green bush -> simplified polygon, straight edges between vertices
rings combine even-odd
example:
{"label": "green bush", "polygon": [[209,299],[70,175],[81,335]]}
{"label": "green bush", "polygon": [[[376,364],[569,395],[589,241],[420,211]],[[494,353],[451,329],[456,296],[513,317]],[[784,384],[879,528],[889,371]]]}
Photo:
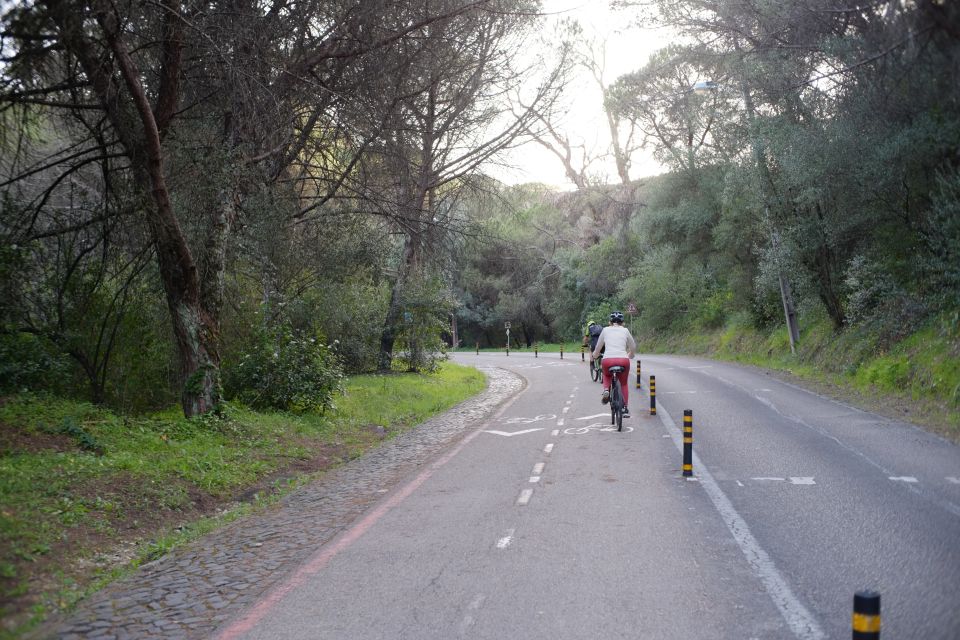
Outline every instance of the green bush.
{"label": "green bush", "polygon": [[401,297],[401,316],[397,328],[397,337],[394,347],[394,366],[402,370],[413,372],[434,372],[442,360],[446,359],[446,344],[443,338],[444,332],[448,330],[448,314],[454,310],[453,301],[448,295],[442,281],[436,278],[426,278],[422,280],[410,280]]}
{"label": "green bush", "polygon": [[288,325],[284,324],[273,331],[262,330],[257,332],[250,347],[241,354],[239,362],[225,364],[223,374],[227,396],[237,399],[256,409],[278,409],[300,413],[308,411],[323,412],[332,407],[335,395],[342,392],[343,369],[332,349],[316,338],[295,333]]}
{"label": "green bush", "polygon": [[34,335],[20,332],[0,333],[0,393],[28,390],[46,390],[61,387],[70,373],[70,366],[65,357],[57,353],[53,347]]}

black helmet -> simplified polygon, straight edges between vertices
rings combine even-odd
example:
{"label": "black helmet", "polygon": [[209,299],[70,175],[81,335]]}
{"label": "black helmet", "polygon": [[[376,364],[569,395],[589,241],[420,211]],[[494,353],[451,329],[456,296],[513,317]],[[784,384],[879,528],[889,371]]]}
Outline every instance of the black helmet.
{"label": "black helmet", "polygon": [[611,322],[616,323],[624,323],[624,314],[620,311],[613,311],[609,317]]}

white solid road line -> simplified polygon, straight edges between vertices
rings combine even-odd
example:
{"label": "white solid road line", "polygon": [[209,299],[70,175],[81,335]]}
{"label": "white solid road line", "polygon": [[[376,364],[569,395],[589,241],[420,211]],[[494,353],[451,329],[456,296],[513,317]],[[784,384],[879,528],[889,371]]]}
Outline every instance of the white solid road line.
{"label": "white solid road line", "polygon": [[960,485],[960,478],[956,477],[947,477],[945,478],[949,483],[953,484],[957,484]]}
{"label": "white solid road line", "polygon": [[908,483],[917,483],[918,481],[917,477],[907,476],[902,476],[898,477],[892,476],[888,480],[894,481],[898,481]]}
{"label": "white solid road line", "polygon": [[[755,574],[761,582],[796,638],[803,640],[824,640],[826,636],[817,621],[796,596],[767,553],[752,534],[747,524],[738,513],[695,452],[692,457],[695,472],[700,479],[700,483],[727,526]],[[662,405],[657,402],[657,414],[671,436],[678,450],[682,452],[683,446],[681,432]]]}

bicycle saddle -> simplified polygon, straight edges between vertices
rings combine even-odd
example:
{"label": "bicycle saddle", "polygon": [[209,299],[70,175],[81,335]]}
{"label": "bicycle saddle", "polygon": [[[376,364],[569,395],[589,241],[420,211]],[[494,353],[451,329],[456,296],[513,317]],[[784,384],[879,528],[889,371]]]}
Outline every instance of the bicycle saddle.
{"label": "bicycle saddle", "polygon": [[611,374],[613,373],[617,373],[621,372],[625,370],[624,367],[620,366],[613,366],[608,369],[608,370]]}

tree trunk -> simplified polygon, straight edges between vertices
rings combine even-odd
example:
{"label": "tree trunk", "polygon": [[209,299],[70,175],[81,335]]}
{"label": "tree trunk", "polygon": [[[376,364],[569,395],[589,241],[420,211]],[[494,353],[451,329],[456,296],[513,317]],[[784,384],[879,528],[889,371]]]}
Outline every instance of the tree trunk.
{"label": "tree trunk", "polygon": [[388,372],[392,369],[393,350],[396,339],[397,329],[401,313],[400,299],[407,279],[415,267],[415,240],[408,235],[405,240],[403,255],[398,267],[397,276],[392,289],[388,308],[381,333],[378,366],[378,372]]}
{"label": "tree trunk", "polygon": [[[57,0],[48,0],[47,5],[58,28],[61,42],[75,56],[89,78],[91,85],[129,160],[137,186],[151,202],[143,207],[156,251],[160,274],[172,320],[183,384],[182,398],[184,414],[189,417],[216,410],[221,400],[220,392],[218,303],[216,299],[217,281],[222,278],[222,255],[216,251],[226,229],[225,221],[215,216],[207,249],[215,248],[203,271],[206,282],[201,283],[197,264],[174,210],[166,177],[162,134],[176,110],[179,94],[177,79],[180,72],[182,42],[179,35],[179,6],[176,2],[167,7],[173,16],[164,44],[167,55],[164,67],[165,89],[156,111],[152,106],[138,69],[125,42],[120,17],[108,9],[97,11],[88,16],[71,4]],[[88,37],[84,20],[94,17],[112,57],[108,65],[96,39]],[[206,297],[211,303],[210,307],[203,305]]]}

